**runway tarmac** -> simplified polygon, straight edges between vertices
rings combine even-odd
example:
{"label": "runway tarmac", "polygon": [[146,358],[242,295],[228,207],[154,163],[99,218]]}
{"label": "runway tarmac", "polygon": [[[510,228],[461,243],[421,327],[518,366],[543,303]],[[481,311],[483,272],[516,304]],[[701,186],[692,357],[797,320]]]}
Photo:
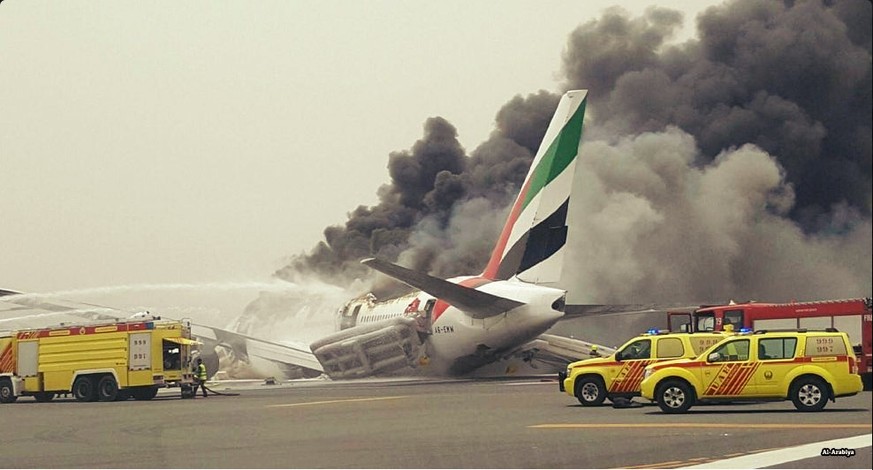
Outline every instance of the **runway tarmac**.
{"label": "runway tarmac", "polygon": [[23,397],[17,403],[0,405],[0,468],[559,468],[676,468],[703,464],[718,465],[719,460],[749,456],[776,468],[872,468],[870,445],[857,448],[854,457],[811,457],[796,453],[801,460],[776,464],[763,458],[782,448],[871,434],[871,393],[867,392],[832,403],[821,413],[799,413],[790,402],[721,406],[698,406],[685,415],[664,415],[656,406],[622,409],[609,407],[582,408],[575,399],[557,391],[557,382],[550,377],[494,380],[384,380],[335,382],[325,380],[291,381],[269,386],[259,382],[224,382],[209,385],[216,391],[240,395],[181,400],[176,389],[163,390],[155,400],[145,402],[79,403],[67,398],[43,404]]}

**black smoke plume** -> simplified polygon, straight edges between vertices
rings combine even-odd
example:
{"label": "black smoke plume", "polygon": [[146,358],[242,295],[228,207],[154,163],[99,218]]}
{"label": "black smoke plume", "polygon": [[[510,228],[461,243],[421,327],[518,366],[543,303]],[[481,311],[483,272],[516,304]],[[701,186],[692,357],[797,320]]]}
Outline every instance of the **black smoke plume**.
{"label": "black smoke plume", "polygon": [[[679,44],[672,40],[684,20],[680,12],[654,7],[638,18],[617,7],[571,32],[563,57],[564,89],[590,89],[582,169],[586,174],[585,197],[570,216],[581,225],[582,242],[572,246],[570,261],[580,272],[568,287],[578,301],[591,303],[745,299],[780,300],[870,296],[871,284],[871,41],[871,3],[865,0],[776,2],[769,0],[742,0],[710,8],[696,18],[697,38]],[[297,256],[275,275],[290,280],[309,278],[344,286],[369,275],[357,261],[373,255],[439,276],[479,273],[484,266],[510,204],[525,175],[561,93],[540,92],[512,98],[496,115],[496,127],[489,139],[467,155],[457,140],[456,128],[440,117],[426,121],[423,136],[411,149],[389,155],[390,183],[378,189],[380,204],[354,209],[344,225],[325,228],[325,239],[307,254]],[[394,291],[385,286],[375,286],[383,295]]]}

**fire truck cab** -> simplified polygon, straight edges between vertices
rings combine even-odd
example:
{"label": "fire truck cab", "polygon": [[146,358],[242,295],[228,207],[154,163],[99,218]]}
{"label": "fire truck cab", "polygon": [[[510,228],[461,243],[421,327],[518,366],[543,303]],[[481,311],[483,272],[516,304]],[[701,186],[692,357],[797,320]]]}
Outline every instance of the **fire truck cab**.
{"label": "fire truck cab", "polygon": [[871,309],[873,302],[870,298],[782,303],[761,303],[752,301],[740,304],[732,302],[726,305],[704,306],[690,312],[668,312],[668,326],[671,331],[722,331],[726,325],[731,324],[735,329],[748,328],[755,331],[779,329],[822,329],[831,328],[847,333],[854,351],[859,361],[859,370],[867,390],[871,389],[871,375],[873,375],[873,333]]}

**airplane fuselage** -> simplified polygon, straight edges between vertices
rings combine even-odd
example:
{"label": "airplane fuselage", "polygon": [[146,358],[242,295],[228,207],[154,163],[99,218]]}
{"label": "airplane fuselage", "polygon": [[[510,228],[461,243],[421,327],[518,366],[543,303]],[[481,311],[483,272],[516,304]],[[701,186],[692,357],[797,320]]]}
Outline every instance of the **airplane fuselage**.
{"label": "airplane fuselage", "polygon": [[418,322],[423,351],[419,369],[422,373],[430,375],[453,375],[462,374],[499,359],[543,333],[563,316],[565,291],[526,283],[514,280],[504,281],[492,281],[475,275],[448,279],[448,281],[501,297],[518,301],[524,304],[494,316],[478,318],[427,293],[418,290],[400,297],[380,301],[371,296],[360,297],[346,304],[339,312],[339,327],[343,329],[361,325],[366,325],[401,317],[415,318]]}

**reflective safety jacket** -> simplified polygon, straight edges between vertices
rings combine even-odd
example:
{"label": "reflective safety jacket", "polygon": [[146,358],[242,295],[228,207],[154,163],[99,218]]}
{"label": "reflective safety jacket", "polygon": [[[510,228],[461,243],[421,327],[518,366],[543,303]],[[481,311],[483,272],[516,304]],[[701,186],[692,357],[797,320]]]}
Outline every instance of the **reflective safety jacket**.
{"label": "reflective safety jacket", "polygon": [[198,365],[197,372],[197,378],[201,381],[205,382],[207,379],[207,372],[205,364],[200,364]]}

